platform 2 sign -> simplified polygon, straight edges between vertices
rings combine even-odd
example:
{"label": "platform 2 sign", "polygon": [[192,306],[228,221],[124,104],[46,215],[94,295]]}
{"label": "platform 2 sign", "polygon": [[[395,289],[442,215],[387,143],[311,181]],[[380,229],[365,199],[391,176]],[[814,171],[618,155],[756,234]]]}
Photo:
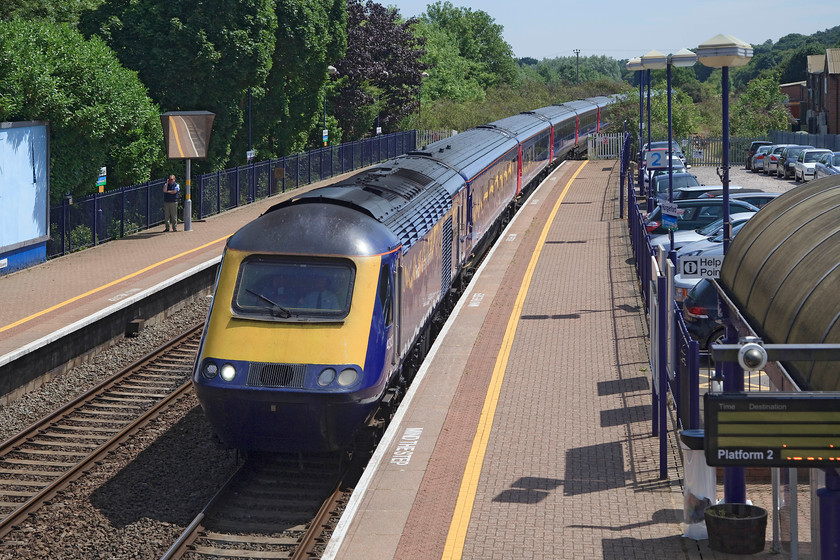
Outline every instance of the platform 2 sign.
{"label": "platform 2 sign", "polygon": [[840,465],[840,393],[809,392],[805,393],[708,393],[704,396],[705,416],[704,445],[707,465],[714,466],[820,467]]}

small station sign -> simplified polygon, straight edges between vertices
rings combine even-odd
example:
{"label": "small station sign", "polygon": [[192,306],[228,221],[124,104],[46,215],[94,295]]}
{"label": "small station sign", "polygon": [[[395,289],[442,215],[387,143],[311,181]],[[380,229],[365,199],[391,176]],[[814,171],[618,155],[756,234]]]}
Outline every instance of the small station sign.
{"label": "small station sign", "polygon": [[708,393],[704,396],[705,416],[705,435],[704,439],[706,462],[711,466],[821,467],[840,466],[840,392],[781,393]]}

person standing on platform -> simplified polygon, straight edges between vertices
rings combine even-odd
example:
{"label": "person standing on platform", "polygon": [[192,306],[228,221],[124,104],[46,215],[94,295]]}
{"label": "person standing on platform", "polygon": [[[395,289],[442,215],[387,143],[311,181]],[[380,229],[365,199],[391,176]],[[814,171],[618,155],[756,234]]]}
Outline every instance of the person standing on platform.
{"label": "person standing on platform", "polygon": [[170,175],[163,188],[164,198],[164,211],[165,217],[164,221],[165,227],[164,232],[170,231],[170,224],[173,231],[177,231],[177,207],[179,191],[179,186],[175,179],[175,175]]}

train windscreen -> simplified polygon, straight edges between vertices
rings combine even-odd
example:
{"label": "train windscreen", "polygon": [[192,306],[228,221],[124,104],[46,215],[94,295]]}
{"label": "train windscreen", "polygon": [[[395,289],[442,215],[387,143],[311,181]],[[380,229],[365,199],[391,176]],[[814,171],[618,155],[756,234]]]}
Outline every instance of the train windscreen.
{"label": "train windscreen", "polygon": [[342,259],[320,260],[316,261],[285,258],[252,257],[242,261],[233,298],[233,310],[237,317],[265,320],[304,320],[311,318],[343,319],[348,314],[352,298],[355,270],[353,262]]}

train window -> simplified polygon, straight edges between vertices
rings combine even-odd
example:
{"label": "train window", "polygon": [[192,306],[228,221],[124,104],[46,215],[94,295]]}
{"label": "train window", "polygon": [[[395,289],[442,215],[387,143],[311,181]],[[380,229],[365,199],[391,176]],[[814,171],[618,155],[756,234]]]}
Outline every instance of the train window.
{"label": "train window", "polygon": [[232,304],[235,316],[266,320],[328,320],[343,319],[349,312],[355,276],[355,268],[352,262],[343,259],[309,260],[255,256],[245,259],[240,267]]}
{"label": "train window", "polygon": [[391,326],[393,317],[392,308],[392,293],[391,276],[388,264],[386,264],[381,267],[379,286],[379,294],[380,305],[383,311],[384,323],[387,326]]}

